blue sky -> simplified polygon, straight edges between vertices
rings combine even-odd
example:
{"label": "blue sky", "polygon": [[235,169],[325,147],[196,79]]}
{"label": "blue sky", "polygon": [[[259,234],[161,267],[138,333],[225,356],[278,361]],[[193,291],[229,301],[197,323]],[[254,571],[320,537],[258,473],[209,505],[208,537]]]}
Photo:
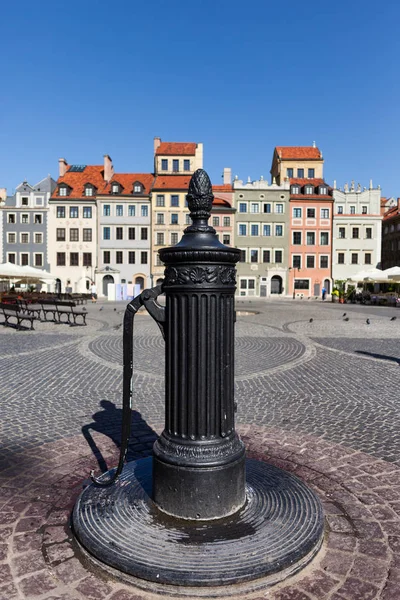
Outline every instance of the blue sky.
{"label": "blue sky", "polygon": [[288,0],[284,3],[261,0],[144,1],[138,0],[86,0],[64,2],[23,0],[2,4],[0,63],[0,187],[7,187],[9,192],[25,177],[33,183],[50,173],[57,179],[58,157],[65,157],[70,163],[100,164],[104,153],[111,155],[117,172],[152,171],[154,135],[166,141],[203,141],[205,166],[215,184],[221,182],[222,168],[229,167],[242,179],[268,177],[274,145],[311,145],[315,139],[325,158],[325,179],[331,183],[336,179],[339,187],[352,179],[367,186],[370,178],[382,187],[383,195],[400,197],[399,160],[400,109],[399,36],[400,4],[394,1],[378,4],[369,0],[302,2]]}

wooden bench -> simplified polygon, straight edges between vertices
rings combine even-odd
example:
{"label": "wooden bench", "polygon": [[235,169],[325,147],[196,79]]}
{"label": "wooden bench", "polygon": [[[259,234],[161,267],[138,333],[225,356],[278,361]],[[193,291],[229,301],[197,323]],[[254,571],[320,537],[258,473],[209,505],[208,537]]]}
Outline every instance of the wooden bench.
{"label": "wooden bench", "polygon": [[[56,305],[58,313],[58,318],[60,323],[67,323],[72,326],[77,325],[86,325],[86,318],[87,312],[83,310],[76,309],[76,305],[75,302],[57,302]],[[65,315],[68,320],[62,320]],[[81,323],[77,322],[79,318],[81,318]]]}
{"label": "wooden bench", "polygon": [[28,303],[25,298],[21,299],[17,299],[17,305],[19,305],[22,311],[27,314],[32,316],[40,320],[41,318],[42,307],[41,304],[37,303]]}
{"label": "wooden bench", "polygon": [[16,327],[17,330],[21,330],[21,324],[24,320],[30,322],[30,329],[34,331],[33,323],[35,316],[30,315],[23,312],[17,304],[10,304],[0,303],[0,309],[4,316],[5,320],[3,324],[8,327],[11,323],[9,323],[11,318],[15,318],[17,320]]}
{"label": "wooden bench", "polygon": [[41,307],[43,314],[44,321],[51,321],[59,324],[59,319],[57,306],[57,302],[52,300],[41,300]]}

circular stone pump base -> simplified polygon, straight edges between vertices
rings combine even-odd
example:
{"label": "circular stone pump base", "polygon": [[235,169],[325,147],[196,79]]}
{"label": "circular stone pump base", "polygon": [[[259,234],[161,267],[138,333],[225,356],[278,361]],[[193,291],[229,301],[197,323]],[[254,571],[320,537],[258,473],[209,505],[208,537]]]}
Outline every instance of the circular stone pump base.
{"label": "circular stone pump base", "polygon": [[[268,578],[264,585],[272,585],[295,573],[312,560],[322,544],[324,522],[322,506],[316,495],[296,477],[266,463],[254,460],[246,460],[246,502],[243,508],[231,516],[211,521],[190,521],[173,518],[160,511],[151,499],[152,473],[152,457],[126,464],[119,480],[111,487],[102,487],[91,484],[80,495],[73,512],[74,533],[83,547],[99,561],[133,577],[165,585],[207,587],[242,583],[261,578]],[[103,475],[106,480],[111,471]]]}

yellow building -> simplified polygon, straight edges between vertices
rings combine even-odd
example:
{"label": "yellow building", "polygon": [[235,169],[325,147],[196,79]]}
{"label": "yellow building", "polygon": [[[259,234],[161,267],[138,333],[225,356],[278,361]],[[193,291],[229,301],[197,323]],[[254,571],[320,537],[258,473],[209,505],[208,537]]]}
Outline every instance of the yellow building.
{"label": "yellow building", "polygon": [[314,145],[309,147],[285,147],[277,146],[274,151],[271,170],[271,182],[275,181],[278,185],[282,185],[284,181],[288,181],[293,178],[300,179],[323,179],[323,159],[322,152],[316,147],[314,142]]}
{"label": "yellow building", "polygon": [[157,136],[154,140],[154,162],[155,180],[152,190],[151,204],[152,208],[152,232],[151,249],[153,285],[164,276],[164,267],[158,256],[158,252],[162,247],[174,245],[179,241],[186,226],[191,222],[186,204],[186,196],[191,176],[197,168],[203,168],[203,145],[194,143],[163,142]]}

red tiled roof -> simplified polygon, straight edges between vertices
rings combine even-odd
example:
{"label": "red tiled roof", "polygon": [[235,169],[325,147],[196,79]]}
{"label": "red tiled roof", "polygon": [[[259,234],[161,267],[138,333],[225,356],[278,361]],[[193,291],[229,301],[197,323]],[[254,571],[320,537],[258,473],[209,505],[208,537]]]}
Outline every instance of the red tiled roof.
{"label": "red tiled roof", "polygon": [[304,178],[290,178],[290,184],[297,184],[301,186],[308,184],[315,186],[323,185],[323,184],[327,186],[328,188],[330,187],[323,179],[317,178],[308,179]]}
{"label": "red tiled roof", "polygon": [[[300,185],[303,189],[306,184],[312,185],[316,188],[321,185],[325,185],[327,187],[328,191],[332,189],[323,179],[316,178],[312,179],[294,178],[290,178],[290,185],[296,184]],[[333,201],[333,197],[329,194],[318,194],[315,192],[312,194],[303,194],[305,193],[297,194],[292,194],[290,199],[297,199],[311,198],[316,199],[320,198],[324,199],[328,198]]]}
{"label": "red tiled roof", "polygon": [[310,147],[283,147],[277,146],[275,149],[280,158],[284,160],[296,160],[300,159],[305,160],[312,160],[321,159],[322,157],[320,150],[317,148],[312,146]]}
{"label": "red tiled roof", "polygon": [[[64,199],[69,198],[80,198],[84,197],[84,188],[85,184],[90,183],[96,188],[98,193],[103,193],[106,185],[103,177],[104,169],[103,165],[87,165],[82,172],[71,172],[67,171],[63,177],[59,177],[57,181],[57,187],[54,191],[51,197],[54,198],[60,198]],[[69,196],[59,196],[58,192],[60,183],[66,183],[70,188]],[[87,199],[94,198],[92,197],[87,197]]]}
{"label": "red tiled roof", "polygon": [[226,192],[233,192],[233,188],[231,184],[224,184],[220,185],[212,185],[212,187],[213,191]]}
{"label": "red tiled roof", "polygon": [[189,142],[162,142],[159,146],[156,151],[156,155],[195,155],[196,148],[197,144]]}
{"label": "red tiled roof", "polygon": [[104,191],[102,192],[107,194],[111,193],[111,186],[113,182],[119,183],[122,187],[121,195],[131,195],[133,192],[133,187],[134,183],[139,182],[144,186],[143,194],[150,194],[154,180],[154,175],[150,173],[115,173],[110,181],[106,186]]}
{"label": "red tiled roof", "polygon": [[383,221],[385,221],[398,215],[399,213],[399,208],[396,206],[395,206],[391,208],[383,215]]}
{"label": "red tiled roof", "polygon": [[190,183],[191,175],[158,175],[155,180],[153,187],[153,190],[160,190],[167,189],[187,191]]}
{"label": "red tiled roof", "polygon": [[232,207],[228,201],[218,197],[214,197],[213,204],[213,206],[224,206],[230,208]]}

